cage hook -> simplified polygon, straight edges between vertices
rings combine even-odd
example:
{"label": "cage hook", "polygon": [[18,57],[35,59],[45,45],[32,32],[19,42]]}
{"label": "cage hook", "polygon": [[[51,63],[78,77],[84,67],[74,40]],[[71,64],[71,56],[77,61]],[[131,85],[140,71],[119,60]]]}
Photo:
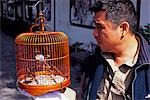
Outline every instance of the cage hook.
{"label": "cage hook", "polygon": [[39,3],[43,3],[44,4],[42,0],[40,0],[31,6],[29,4],[29,7],[36,8],[36,7]]}
{"label": "cage hook", "polygon": [[[44,16],[45,11],[49,8],[46,7],[45,8],[40,10],[39,15],[39,17],[35,19],[35,21],[37,24],[32,25],[30,29],[30,32],[32,32],[33,27],[37,26],[40,27],[41,31],[44,32],[45,30],[45,26],[47,26],[51,29],[49,30],[52,31],[52,26],[48,24],[46,24],[44,23],[48,21],[47,20]],[[39,1],[34,4],[34,5],[28,7],[32,7],[32,9],[36,9],[36,6],[40,3],[42,3],[44,6],[44,4],[43,0],[39,0]]]}

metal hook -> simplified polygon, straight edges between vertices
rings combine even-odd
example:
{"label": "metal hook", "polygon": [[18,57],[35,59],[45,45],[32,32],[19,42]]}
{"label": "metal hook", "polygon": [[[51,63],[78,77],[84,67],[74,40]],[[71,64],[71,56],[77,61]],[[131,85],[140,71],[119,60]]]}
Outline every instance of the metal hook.
{"label": "metal hook", "polygon": [[43,14],[48,8],[49,7],[45,7],[43,11],[42,10]]}
{"label": "metal hook", "polygon": [[[39,3],[43,3],[44,4],[43,0],[41,0],[35,3],[35,4],[31,6],[30,5],[28,6],[33,8],[31,9],[36,9],[36,7]],[[41,10],[42,14],[43,13],[49,8],[45,7],[44,10]]]}
{"label": "metal hook", "polygon": [[37,2],[35,2],[37,3],[31,6],[29,4],[29,7],[36,8],[36,7],[39,3],[43,3],[43,1],[41,0]]}

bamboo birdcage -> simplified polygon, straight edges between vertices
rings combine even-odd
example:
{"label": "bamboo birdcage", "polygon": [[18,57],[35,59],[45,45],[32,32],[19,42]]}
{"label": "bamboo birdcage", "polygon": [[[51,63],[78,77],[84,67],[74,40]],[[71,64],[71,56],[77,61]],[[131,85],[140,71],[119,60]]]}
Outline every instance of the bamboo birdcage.
{"label": "bamboo birdcage", "polygon": [[[44,21],[44,17],[39,17],[40,23],[41,24],[36,24],[32,26],[30,30],[31,32],[25,33],[23,33],[17,36],[15,40],[16,46],[16,63],[17,81],[19,88],[20,88],[26,91],[32,95],[40,95],[49,92],[62,89],[70,85],[70,73],[69,54],[69,48],[68,37],[62,32],[56,32],[44,31],[44,25],[45,27]],[[36,26],[42,27],[40,31],[32,32],[32,29]]]}

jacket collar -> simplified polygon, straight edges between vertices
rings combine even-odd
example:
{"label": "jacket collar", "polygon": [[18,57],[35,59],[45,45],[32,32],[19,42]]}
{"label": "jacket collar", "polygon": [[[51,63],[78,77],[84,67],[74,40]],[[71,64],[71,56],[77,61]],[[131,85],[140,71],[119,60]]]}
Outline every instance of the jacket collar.
{"label": "jacket collar", "polygon": [[140,49],[139,56],[137,62],[138,65],[149,63],[150,63],[150,54],[149,50],[150,52],[150,47],[147,42],[141,34],[137,33],[136,32],[136,36],[138,36],[140,40]]}

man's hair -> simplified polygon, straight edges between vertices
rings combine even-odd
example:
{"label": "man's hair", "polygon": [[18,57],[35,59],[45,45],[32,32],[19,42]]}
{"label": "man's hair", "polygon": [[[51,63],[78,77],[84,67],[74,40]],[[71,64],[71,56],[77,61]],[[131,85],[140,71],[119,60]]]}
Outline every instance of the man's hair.
{"label": "man's hair", "polygon": [[132,31],[135,31],[137,26],[137,17],[135,9],[133,3],[129,0],[100,0],[96,2],[90,7],[90,9],[91,11],[95,12],[102,11],[106,11],[106,19],[111,21],[115,26],[117,26],[121,23],[125,21],[129,23],[130,27],[131,32]]}

